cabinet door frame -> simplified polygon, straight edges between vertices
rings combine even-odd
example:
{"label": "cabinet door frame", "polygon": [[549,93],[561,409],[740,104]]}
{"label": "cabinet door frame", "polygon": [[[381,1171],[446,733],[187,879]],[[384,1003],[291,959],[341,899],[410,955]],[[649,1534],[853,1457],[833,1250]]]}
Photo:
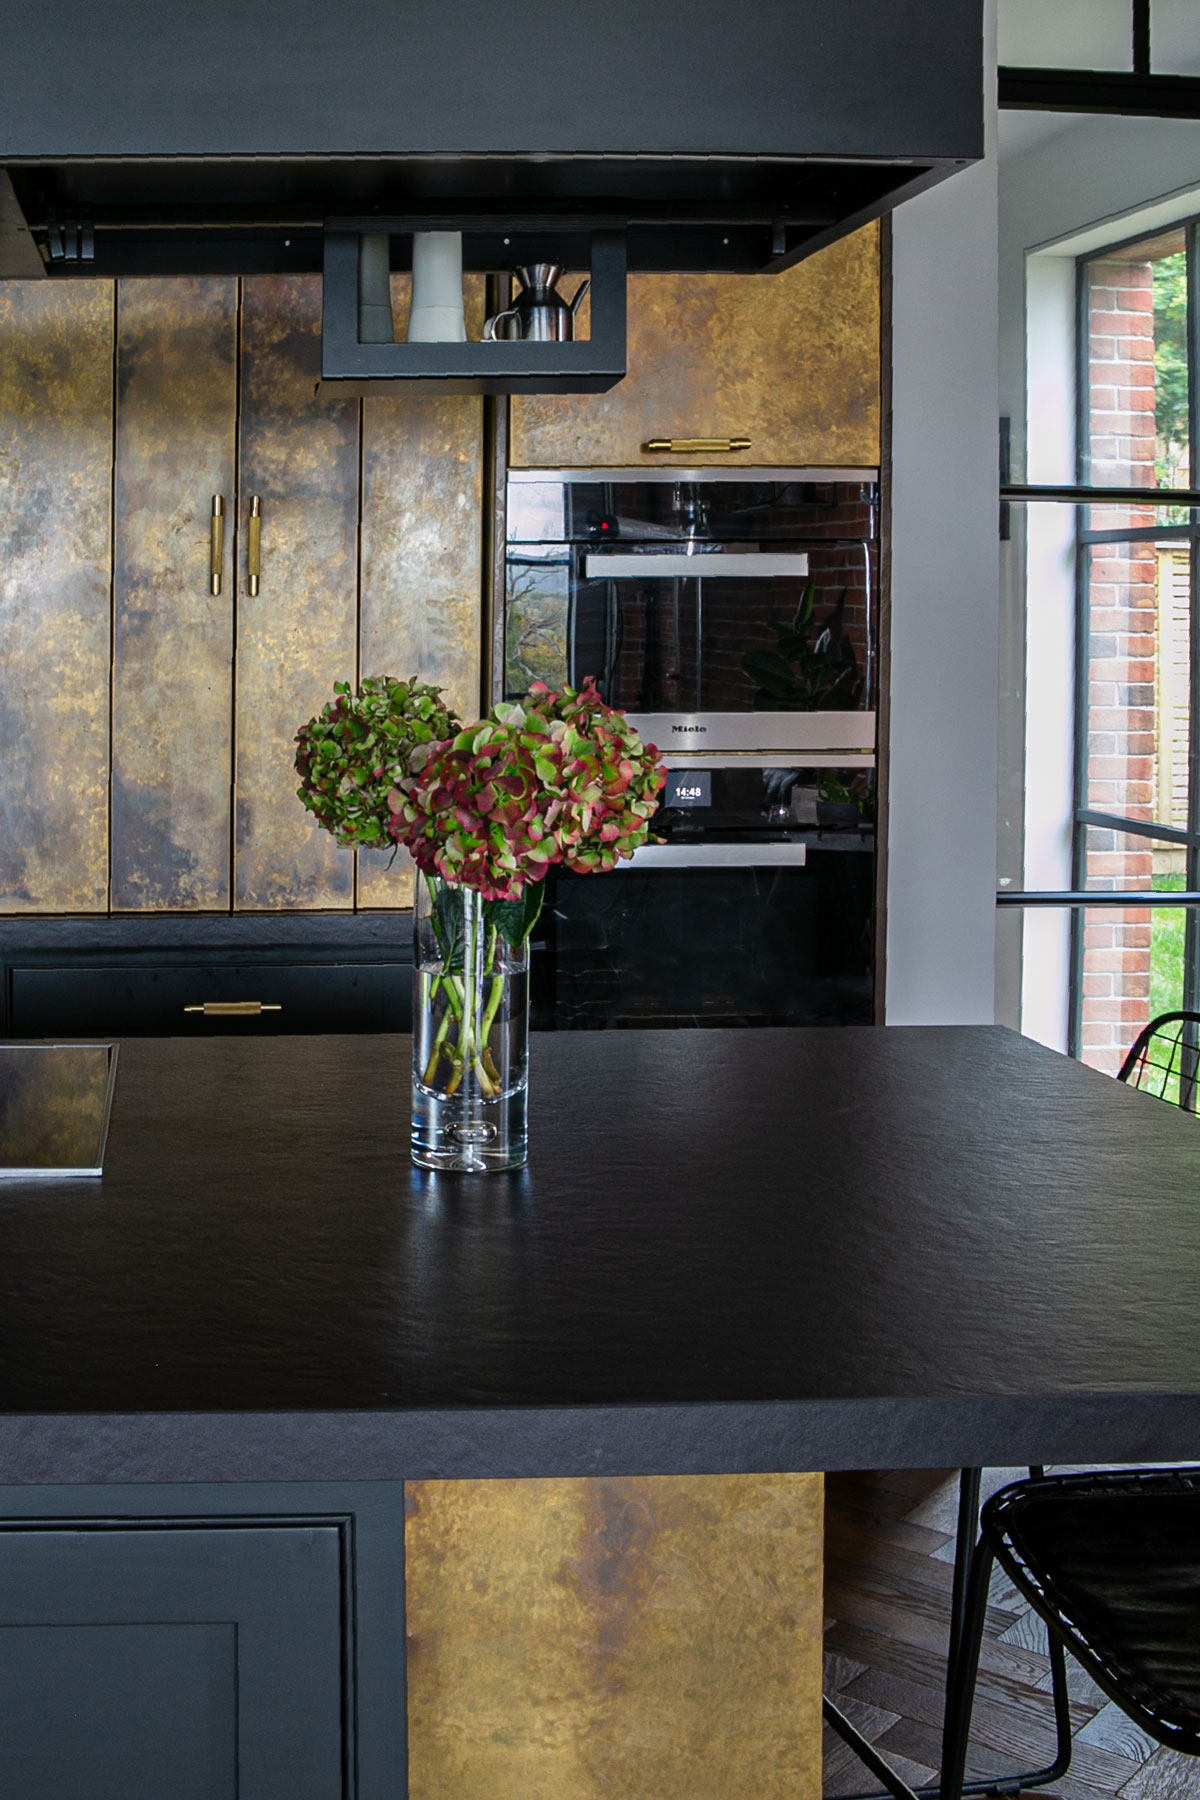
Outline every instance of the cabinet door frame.
{"label": "cabinet door frame", "polygon": [[[308,1529],[333,1529],[338,1535],[340,1620],[337,1649],[340,1671],[336,1701],[342,1721],[341,1794],[348,1800],[401,1800],[407,1790],[404,1493],[400,1482],[320,1483],[127,1484],[115,1485],[0,1487],[0,1535],[59,1528],[65,1533],[139,1531],[221,1531],[234,1553],[240,1531],[247,1554],[271,1549],[270,1532],[285,1546],[284,1532]],[[281,1777],[267,1789],[245,1787],[245,1800],[302,1800],[304,1790],[285,1779]],[[0,1583],[0,1618],[11,1612],[11,1597]],[[190,1622],[198,1617],[193,1607],[185,1614]]]}

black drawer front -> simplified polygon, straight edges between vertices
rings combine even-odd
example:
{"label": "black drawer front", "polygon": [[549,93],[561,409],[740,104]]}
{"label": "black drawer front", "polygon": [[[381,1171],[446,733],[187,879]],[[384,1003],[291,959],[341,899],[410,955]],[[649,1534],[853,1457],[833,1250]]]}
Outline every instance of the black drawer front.
{"label": "black drawer front", "polygon": [[[406,962],[280,963],[244,961],[234,963],[14,966],[11,971],[10,1034],[15,1037],[154,1036],[160,1035],[408,1032],[411,1021],[411,965]],[[184,1010],[206,1004],[248,1001],[280,1009],[247,1016],[216,1016]]]}

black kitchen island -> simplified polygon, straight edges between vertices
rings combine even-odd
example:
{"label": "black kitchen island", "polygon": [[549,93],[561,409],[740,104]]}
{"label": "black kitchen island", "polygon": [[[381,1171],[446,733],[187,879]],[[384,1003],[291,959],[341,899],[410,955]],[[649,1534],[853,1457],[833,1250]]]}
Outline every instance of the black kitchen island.
{"label": "black kitchen island", "polygon": [[557,1034],[532,1040],[530,1167],[510,1177],[455,1177],[414,1170],[407,1159],[408,1040],[378,1037],[124,1042],[103,1179],[0,1184],[0,1456],[7,1481],[223,1481],[678,1473],[1186,1456],[1200,1442],[1200,1219],[1195,1121],[997,1027]]}
{"label": "black kitchen island", "polygon": [[[1200,1445],[1200,1245],[1194,1120],[998,1028],[558,1034],[533,1040],[530,1168],[510,1177],[451,1177],[415,1171],[407,1161],[407,1040],[362,1038],[124,1042],[103,1180],[0,1185],[0,1428],[8,1592],[42,1546],[21,1619],[88,1579],[119,1592],[150,1569],[173,1519],[208,1535],[186,1614],[235,1543],[262,1643],[300,1642],[304,1603],[290,1578],[326,1558],[328,1618],[309,1633],[344,1670],[360,1631],[354,1716],[327,1753],[342,1785],[291,1792],[389,1793],[404,1734],[393,1707],[382,1731],[368,1691],[397,1692],[403,1655],[399,1484],[466,1478],[764,1474],[855,1467],[1193,1459]],[[191,1638],[177,1680],[190,1693],[220,1647]],[[300,1711],[295,1660],[261,1676]],[[235,1600],[217,1594],[204,1630],[218,1633]],[[345,1720],[347,1688],[325,1682]],[[108,1575],[85,1552],[104,1541]],[[305,1681],[322,1685],[315,1651]]]}

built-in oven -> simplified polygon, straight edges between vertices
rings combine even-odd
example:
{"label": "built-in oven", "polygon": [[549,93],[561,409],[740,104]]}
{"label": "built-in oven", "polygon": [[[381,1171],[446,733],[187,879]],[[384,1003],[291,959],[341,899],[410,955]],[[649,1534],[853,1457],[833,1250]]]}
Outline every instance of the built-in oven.
{"label": "built-in oven", "polygon": [[877,485],[872,470],[653,472],[512,472],[508,492],[504,586],[496,664],[503,693],[515,700],[538,678],[553,688],[594,676],[605,700],[624,709],[666,756],[669,777],[649,844],[603,879],[551,870],[533,963],[533,1024],[557,1028],[684,1025],[846,1024],[872,1022],[876,811],[874,706],[877,681]]}
{"label": "built-in oven", "polygon": [[594,675],[604,699],[632,715],[641,733],[661,748],[752,753],[837,749],[861,753],[875,749],[877,482],[870,470],[741,472],[652,470],[620,472],[514,471],[509,478],[501,651],[503,691],[516,699],[538,678],[555,687]]}
{"label": "built-in oven", "polygon": [[603,878],[551,869],[533,963],[533,1025],[561,1029],[649,1026],[870,1025],[874,1005],[875,759],[862,757],[850,765],[672,758],[662,806],[654,821],[656,842]]}

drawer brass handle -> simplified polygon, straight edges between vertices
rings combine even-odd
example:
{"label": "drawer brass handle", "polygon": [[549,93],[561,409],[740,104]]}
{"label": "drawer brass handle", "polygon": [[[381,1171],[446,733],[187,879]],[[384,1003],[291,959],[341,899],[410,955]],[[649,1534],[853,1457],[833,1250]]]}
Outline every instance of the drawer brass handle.
{"label": "drawer brass handle", "polygon": [[211,592],[215,597],[221,592],[224,545],[224,515],[225,509],[224,496],[215,493],[212,498],[210,537],[210,578]]}
{"label": "drawer brass handle", "polygon": [[753,445],[749,438],[715,438],[656,438],[645,442],[642,447],[645,453],[664,453],[683,454],[706,453],[725,453],[749,450]]}
{"label": "drawer brass handle", "polygon": [[261,566],[261,495],[251,495],[248,525],[247,558],[248,589],[250,597],[255,597],[259,594]]}
{"label": "drawer brass handle", "polygon": [[263,1003],[256,1000],[247,1001],[207,1002],[200,1004],[185,1005],[183,1009],[184,1013],[208,1016],[256,1016],[262,1013],[283,1011],[281,1004]]}

